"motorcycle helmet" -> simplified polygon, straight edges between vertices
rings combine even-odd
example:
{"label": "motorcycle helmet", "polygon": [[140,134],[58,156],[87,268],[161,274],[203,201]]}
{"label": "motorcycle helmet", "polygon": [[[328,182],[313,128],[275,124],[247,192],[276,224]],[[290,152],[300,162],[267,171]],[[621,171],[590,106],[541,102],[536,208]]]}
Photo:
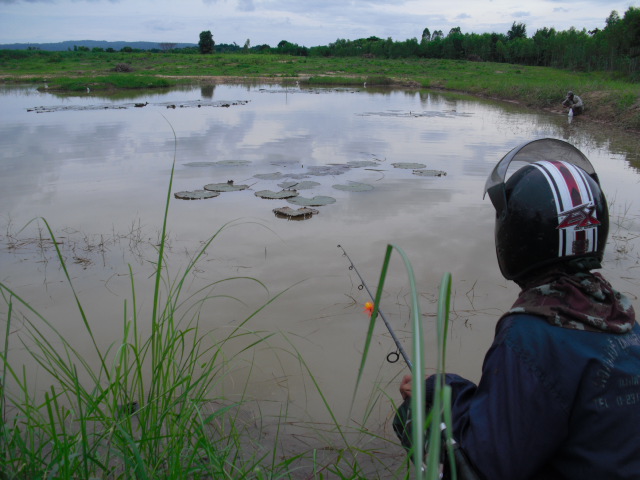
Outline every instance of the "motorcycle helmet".
{"label": "motorcycle helmet", "polygon": [[[557,139],[545,138],[528,142],[515,148],[505,155],[495,167],[487,180],[485,188],[496,210],[495,243],[499,266],[504,277],[517,282],[542,269],[561,264],[568,271],[587,271],[600,268],[609,229],[609,221],[607,204],[594,169],[586,156],[571,144]],[[505,181],[510,166],[514,167],[519,163],[525,163]]]}

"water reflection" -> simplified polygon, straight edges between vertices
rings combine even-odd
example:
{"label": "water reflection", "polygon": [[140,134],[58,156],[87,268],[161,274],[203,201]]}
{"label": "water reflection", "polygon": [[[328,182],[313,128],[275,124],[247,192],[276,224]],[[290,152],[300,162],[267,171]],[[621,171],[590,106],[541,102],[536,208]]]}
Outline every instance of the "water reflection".
{"label": "water reflection", "polygon": [[[172,192],[199,189],[208,183],[237,182],[251,185],[251,190],[225,193],[214,199],[194,201],[171,200],[169,223],[169,259],[173,273],[190,258],[206,238],[227,222],[243,218],[242,225],[225,231],[190,278],[194,286],[240,274],[262,279],[274,293],[296,286],[261,314],[252,328],[285,332],[295,338],[323,391],[338,410],[351,399],[344,386],[353,384],[368,321],[361,310],[367,300],[335,245],[343,244],[370,285],[375,285],[387,243],[401,245],[413,263],[425,313],[433,315],[435,297],[442,272],[451,271],[454,283],[453,320],[449,367],[473,379],[479,376],[482,357],[491,340],[496,319],[514,300],[517,289],[500,277],[493,248],[493,211],[488,200],[481,200],[485,178],[498,160],[510,149],[533,138],[548,136],[568,140],[582,150],[594,163],[622,230],[606,253],[608,278],[633,298],[638,299],[638,223],[637,186],[640,176],[638,137],[608,130],[577,118],[569,125],[566,116],[531,112],[519,106],[423,90],[341,89],[302,89],[294,85],[214,85],[103,96],[62,96],[26,88],[0,87],[0,188],[3,246],[0,252],[0,277],[55,320],[67,337],[82,339],[69,295],[51,250],[30,240],[9,251],[5,245],[15,237],[36,241],[40,233],[34,223],[18,235],[17,231],[33,217],[45,217],[62,240],[72,274],[105,346],[121,328],[121,304],[130,293],[127,264],[134,265],[138,290],[147,293],[175,149],[175,176]],[[285,201],[257,199],[256,190],[278,190],[282,179],[256,179],[255,174],[283,173],[306,174],[310,167],[373,159],[377,167],[352,168],[340,176],[310,177],[320,185],[304,192],[304,196],[328,195],[337,203],[317,208],[320,213],[301,223],[274,217],[272,209],[289,205]],[[404,340],[408,338],[407,276],[399,264],[393,264],[383,307]],[[266,299],[263,293],[248,291],[247,308],[223,304],[208,305],[201,316],[206,328],[219,328],[238,320]],[[369,379],[372,386],[380,378],[392,397],[396,395],[395,381],[403,366],[385,364],[384,358],[393,345],[382,328],[372,354],[376,366]],[[303,387],[299,371],[289,371],[266,354],[260,365],[263,377],[252,392],[258,397],[279,388],[266,388],[274,370],[283,368],[289,377],[285,396],[298,403]],[[68,110],[39,113],[26,111],[39,105],[91,106],[106,103],[149,102],[145,108]],[[391,165],[397,162],[419,163],[448,174],[442,177],[419,177]],[[331,185],[362,181],[375,187],[371,192],[336,191]],[[185,163],[248,160],[250,165],[193,167]],[[165,108],[170,104],[196,105],[200,102],[215,103],[216,108]],[[434,320],[428,315],[424,321],[432,342]],[[147,308],[150,300],[141,293],[140,308]],[[381,405],[381,422],[388,412]]]}

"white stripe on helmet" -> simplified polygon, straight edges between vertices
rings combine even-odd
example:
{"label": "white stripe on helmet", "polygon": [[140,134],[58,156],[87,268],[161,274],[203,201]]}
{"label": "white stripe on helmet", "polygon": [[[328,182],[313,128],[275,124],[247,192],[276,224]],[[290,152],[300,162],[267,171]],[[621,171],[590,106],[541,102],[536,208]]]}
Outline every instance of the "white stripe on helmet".
{"label": "white stripe on helmet", "polygon": [[[545,177],[553,194],[557,214],[558,226],[564,219],[563,212],[568,212],[582,206],[589,207],[594,206],[594,196],[586,177],[586,173],[568,162],[539,161],[533,164]],[[571,225],[558,229],[558,257],[570,256],[579,253],[593,252],[597,250],[598,228]],[[596,212],[592,211],[592,216],[597,219]],[[565,174],[562,173],[561,168],[565,168]]]}

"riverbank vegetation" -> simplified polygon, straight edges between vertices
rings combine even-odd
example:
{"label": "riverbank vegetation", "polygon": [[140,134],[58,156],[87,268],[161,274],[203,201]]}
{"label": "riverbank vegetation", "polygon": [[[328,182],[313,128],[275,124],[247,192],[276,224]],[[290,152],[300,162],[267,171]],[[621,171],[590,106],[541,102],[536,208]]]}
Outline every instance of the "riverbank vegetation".
{"label": "riverbank vegetation", "polygon": [[608,123],[627,129],[640,130],[640,84],[619,79],[610,72],[578,72],[549,67],[530,66],[502,63],[459,60],[412,58],[398,59],[360,57],[305,57],[285,55],[235,54],[196,55],[167,53],[0,51],[0,78],[5,82],[32,82],[38,89],[81,94],[141,88],[159,88],[184,83],[252,82],[331,86],[347,85],[360,88],[380,86],[389,87],[447,89],[492,98],[518,102],[532,108],[562,111],[561,103],[568,89],[577,92],[586,103],[585,119]]}
{"label": "riverbank vegetation", "polygon": [[79,47],[69,51],[0,50],[0,80],[7,82],[36,82],[40,88],[70,92],[87,92],[102,90],[167,87],[180,82],[265,81],[320,85],[394,86],[447,89],[518,102],[533,108],[561,110],[560,103],[569,89],[577,92],[586,103],[585,117],[629,129],[640,130],[640,8],[630,6],[622,17],[614,10],[605,21],[605,28],[591,31],[572,29],[559,32],[552,28],[539,29],[528,38],[525,24],[515,22],[507,33],[465,33],[454,27],[445,35],[442,31],[425,28],[420,39],[413,38],[403,41],[373,37],[351,40],[339,39],[325,46],[304,47],[283,39],[274,49],[268,45],[251,46],[249,38],[243,46],[214,43],[211,32],[202,32],[210,42],[205,50],[197,47],[172,48],[160,43],[158,49],[142,51],[126,47],[119,52],[97,48]]}

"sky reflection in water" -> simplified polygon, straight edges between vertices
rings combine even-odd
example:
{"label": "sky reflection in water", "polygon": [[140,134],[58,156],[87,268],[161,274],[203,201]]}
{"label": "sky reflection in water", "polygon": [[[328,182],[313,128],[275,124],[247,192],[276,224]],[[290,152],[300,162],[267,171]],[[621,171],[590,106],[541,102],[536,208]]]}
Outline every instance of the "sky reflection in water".
{"label": "sky reflection in water", "polygon": [[[173,191],[201,189],[206,183],[234,182],[251,184],[251,189],[200,201],[171,200],[169,221],[172,273],[212,234],[227,222],[240,221],[216,240],[193,276],[193,285],[240,274],[264,280],[272,294],[294,286],[253,321],[252,329],[287,332],[305,356],[330,401],[339,409],[349,403],[351,392],[344,389],[354,381],[368,322],[361,306],[368,300],[336,245],[343,245],[370,286],[376,286],[386,244],[392,243],[404,248],[415,269],[429,343],[434,341],[433,316],[440,277],[446,270],[453,273],[452,346],[449,350],[448,368],[477,380],[485,350],[491,342],[495,322],[514,300],[518,289],[503,280],[496,264],[493,243],[493,211],[488,199],[482,200],[484,181],[496,162],[510,149],[528,140],[548,136],[568,140],[582,150],[596,167],[615,216],[621,216],[631,239],[638,234],[637,186],[639,179],[638,139],[558,115],[533,113],[517,106],[434,92],[361,89],[301,90],[290,86],[225,86],[186,88],[113,100],[93,96],[63,97],[39,93],[32,88],[0,88],[0,189],[3,242],[34,217],[45,217],[64,243],[72,274],[105,346],[120,337],[123,300],[129,296],[128,262],[133,265],[142,310],[149,307],[152,248],[160,230],[175,147],[176,163]],[[33,302],[71,338],[82,339],[70,294],[50,250],[44,263],[41,252],[31,243],[10,251],[4,245],[0,253],[0,278]],[[309,176],[322,185],[299,193],[304,196],[329,195],[337,200],[311,219],[298,222],[276,218],[271,209],[289,204],[285,201],[257,199],[254,190],[277,189],[282,180],[260,180],[252,175],[277,172],[298,174],[308,172],[308,167],[365,160],[374,160],[378,166],[355,168],[340,176]],[[259,288],[235,285],[228,291],[248,302],[247,308],[224,300],[206,305],[200,320],[207,328],[219,328],[242,319],[269,297]],[[638,298],[637,250],[633,251],[634,240],[612,238],[605,271],[616,287]],[[383,309],[409,346],[408,281],[398,258],[391,267]],[[371,356],[371,380],[379,378],[393,396],[404,367],[383,362],[394,344],[380,325]],[[269,382],[283,366],[263,351],[255,394],[264,396],[282,388]],[[414,162],[448,173],[442,177],[419,177],[391,163]],[[331,187],[353,181],[374,185],[372,192],[345,192]],[[189,167],[184,163],[249,160],[249,166]],[[293,399],[299,385],[294,372],[285,372]],[[66,108],[41,114],[27,110],[38,106]],[[34,224],[19,234],[22,238],[36,237]],[[134,102],[150,102],[143,108],[132,107]],[[104,109],[105,104],[120,105],[122,109]],[[388,413],[384,404],[379,413],[382,419]],[[108,245],[95,249],[101,238]]]}

